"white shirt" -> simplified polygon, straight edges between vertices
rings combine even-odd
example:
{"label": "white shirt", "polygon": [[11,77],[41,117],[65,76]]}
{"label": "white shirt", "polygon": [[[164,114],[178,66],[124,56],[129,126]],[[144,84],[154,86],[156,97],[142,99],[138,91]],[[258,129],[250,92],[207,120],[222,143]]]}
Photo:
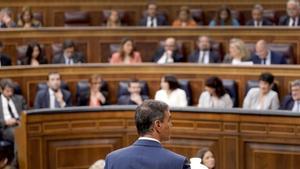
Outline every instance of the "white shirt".
{"label": "white shirt", "polygon": [[175,60],[171,57],[173,56],[169,57],[168,56],[167,52],[165,52],[157,62],[158,64],[173,63],[174,61]]}
{"label": "white shirt", "polygon": [[258,88],[251,88],[248,92],[245,98],[243,103],[243,107],[244,109],[269,110],[275,110],[279,108],[279,101],[277,92],[270,90],[263,98],[263,100],[260,100],[260,89]]}
{"label": "white shirt", "polygon": [[251,61],[242,61],[239,59],[233,59],[232,61],[232,65],[253,65],[253,62]]}
{"label": "white shirt", "polygon": [[146,137],[139,137],[138,140],[147,140],[154,141],[160,143],[160,141],[154,138]]}
{"label": "white shirt", "polygon": [[[266,58],[266,64],[264,65],[271,65],[271,53],[269,50]],[[263,64],[263,58],[261,61],[261,64]]]}
{"label": "white shirt", "polygon": [[202,92],[199,98],[198,107],[205,108],[232,108],[233,106],[233,105],[232,101],[230,97],[227,93],[223,96],[220,98],[215,97],[211,96],[209,92],[207,91],[203,91],[205,92]]}
{"label": "white shirt", "polygon": [[293,112],[300,112],[300,101],[296,101],[295,100],[294,105],[292,109]]}
{"label": "white shirt", "polygon": [[13,99],[9,99],[9,102],[5,96],[1,95],[2,104],[4,119],[5,120],[11,119],[12,117],[10,113],[8,108],[8,104],[9,104],[12,110],[12,112],[15,118],[18,118],[19,116],[16,109],[15,105],[12,100]]}
{"label": "white shirt", "polygon": [[208,64],[209,62],[209,51],[200,51],[199,54],[199,58],[198,63]]}
{"label": "white shirt", "polygon": [[254,27],[261,27],[262,25],[262,21],[254,21]]}
{"label": "white shirt", "polygon": [[166,90],[162,90],[162,89],[156,92],[155,96],[155,100],[162,101],[169,105],[169,106],[174,107],[183,107],[187,106],[187,99],[185,91],[181,89],[178,88],[174,90],[168,95]]}
{"label": "white shirt", "polygon": [[[293,27],[298,26],[298,22],[299,18],[297,16],[295,19],[291,18],[290,16],[289,23],[289,27]],[[293,23],[295,24],[294,25],[292,25]],[[294,23],[294,19],[295,21],[295,23]]]}
{"label": "white shirt", "polygon": [[49,88],[48,91],[49,91],[50,101],[50,105],[49,103],[50,107],[48,108],[52,109],[57,108],[55,106],[55,102],[56,98],[53,90]]}
{"label": "white shirt", "polygon": [[72,58],[69,58],[64,56],[65,60],[65,64],[69,65],[73,65],[74,63]]}
{"label": "white shirt", "polygon": [[[156,17],[152,17],[148,16],[147,19],[147,25],[145,26],[149,27],[157,27],[157,18]],[[150,25],[152,24],[152,26]],[[152,18],[154,19],[151,19]],[[152,23],[152,22],[153,22],[154,23]]]}

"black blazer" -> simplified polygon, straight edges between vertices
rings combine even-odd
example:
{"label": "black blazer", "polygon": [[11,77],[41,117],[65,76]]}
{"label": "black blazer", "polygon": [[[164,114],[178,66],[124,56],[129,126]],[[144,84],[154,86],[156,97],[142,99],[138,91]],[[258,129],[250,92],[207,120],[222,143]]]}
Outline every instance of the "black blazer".
{"label": "black blazer", "polygon": [[[11,99],[12,99],[12,100],[15,105],[15,109],[16,107],[17,112],[19,115],[19,117],[22,111],[27,109],[28,108],[25,100],[23,96],[19,95],[13,95]],[[0,96],[0,128],[4,128],[5,126],[4,116],[3,111],[2,103],[2,99]],[[1,97],[1,93],[0,95]]]}
{"label": "black blazer", "polygon": [[[48,88],[38,91],[38,93],[36,95],[34,103],[34,108],[36,109],[45,108],[49,108],[50,106],[50,101],[49,88],[47,87]],[[68,107],[72,106],[72,102],[71,93],[68,91],[64,89],[61,89],[64,101],[65,101],[66,105],[66,107]]]}
{"label": "black blazer", "polygon": [[[290,17],[286,15],[287,16],[284,16],[280,17],[279,21],[279,25],[284,25],[288,26],[289,24]],[[300,15],[298,18],[298,27],[300,24]]]}
{"label": "black blazer", "polygon": [[[184,60],[184,59],[182,55],[179,51],[180,50],[175,50],[174,52],[173,50],[172,57],[174,60],[174,62],[183,62]],[[152,59],[153,62],[157,62],[163,55],[165,52],[164,48],[159,48],[161,49],[158,49]]]}
{"label": "black blazer", "polygon": [[[282,54],[277,52],[271,51],[270,50],[271,54],[270,53],[271,57],[271,64],[287,64],[286,60]],[[261,60],[262,61],[259,57],[258,55],[254,54],[251,57],[251,58],[254,64],[261,64]]]}
{"label": "black blazer", "polygon": [[[90,101],[90,91],[86,91],[88,92],[82,92],[76,97],[78,97],[77,101],[77,105],[80,106],[88,106]],[[108,103],[108,92],[109,91],[105,90],[100,89],[101,92],[105,98],[106,102],[105,100],[105,103],[101,103],[101,105],[107,105]]]}
{"label": "black blazer", "polygon": [[[118,102],[119,105],[138,105],[130,99],[130,95],[123,95],[119,97]],[[149,99],[149,97],[145,95],[141,95],[143,101],[147,99]]]}
{"label": "black blazer", "polygon": [[[262,21],[262,26],[272,26],[273,24],[271,21],[265,18],[263,18]],[[246,26],[254,26],[254,20],[252,19],[248,21],[247,20]]]}
{"label": "black blazer", "polygon": [[[82,53],[77,52],[76,51],[72,57],[74,64],[79,63],[85,63],[84,57]],[[65,64],[65,56],[64,58],[63,54],[58,55],[54,56],[53,60],[52,61],[53,64]]]}
{"label": "black blazer", "polygon": [[2,66],[11,66],[12,65],[11,60],[6,54],[0,54],[1,67]]}
{"label": "black blazer", "polygon": [[294,101],[291,95],[286,95],[288,96],[285,96],[281,104],[280,109],[283,110],[292,110],[294,105]]}
{"label": "black blazer", "polygon": [[[221,58],[218,52],[217,52],[210,50],[209,53],[209,63],[219,63],[221,62]],[[189,62],[198,63],[199,59],[199,52],[201,51],[197,50],[189,56],[188,60]]]}
{"label": "black blazer", "polygon": [[[157,22],[157,26],[164,26],[169,25],[169,24],[166,18],[162,15],[157,15],[156,18]],[[144,16],[140,21],[140,26],[147,26],[147,17],[149,16]]]}

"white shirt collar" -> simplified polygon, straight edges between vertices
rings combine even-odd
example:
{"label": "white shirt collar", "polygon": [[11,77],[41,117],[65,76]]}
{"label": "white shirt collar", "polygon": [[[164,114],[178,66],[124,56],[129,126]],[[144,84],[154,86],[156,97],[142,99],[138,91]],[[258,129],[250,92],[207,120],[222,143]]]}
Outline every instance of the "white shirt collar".
{"label": "white shirt collar", "polygon": [[146,137],[139,137],[138,140],[147,140],[154,141],[160,143],[160,141],[154,138]]}

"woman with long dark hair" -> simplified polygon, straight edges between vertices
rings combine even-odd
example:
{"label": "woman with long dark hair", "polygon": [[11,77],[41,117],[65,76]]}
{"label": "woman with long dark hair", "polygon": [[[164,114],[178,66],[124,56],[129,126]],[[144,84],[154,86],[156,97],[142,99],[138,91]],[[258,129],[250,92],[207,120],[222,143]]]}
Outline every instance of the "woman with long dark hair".
{"label": "woman with long dark hair", "polygon": [[26,55],[26,56],[21,62],[22,65],[28,65],[37,66],[41,64],[47,64],[47,61],[43,54],[42,49],[39,43],[34,42],[30,44],[29,44],[27,48]]}

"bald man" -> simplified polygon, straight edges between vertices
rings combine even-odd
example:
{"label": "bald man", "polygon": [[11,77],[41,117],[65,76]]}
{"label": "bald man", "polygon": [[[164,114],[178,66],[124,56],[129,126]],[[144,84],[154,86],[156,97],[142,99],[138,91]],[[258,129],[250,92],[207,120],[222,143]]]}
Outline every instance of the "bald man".
{"label": "bald man", "polygon": [[283,25],[291,27],[296,27],[300,25],[300,18],[299,13],[300,15],[299,1],[297,0],[288,0],[286,5],[287,15],[281,17],[279,21],[279,25]]}
{"label": "bald man", "polygon": [[265,40],[260,40],[256,43],[255,52],[256,52],[255,54],[251,56],[251,58],[254,64],[261,64],[265,65],[278,64],[287,64],[286,60],[285,59],[281,53],[276,52],[272,51],[269,49]]}
{"label": "bald man", "polygon": [[170,37],[166,39],[164,43],[164,47],[157,50],[153,58],[152,57],[152,61],[158,63],[158,64],[162,64],[178,62],[183,62],[183,57],[181,53],[180,52],[177,47],[177,43],[175,38]]}

